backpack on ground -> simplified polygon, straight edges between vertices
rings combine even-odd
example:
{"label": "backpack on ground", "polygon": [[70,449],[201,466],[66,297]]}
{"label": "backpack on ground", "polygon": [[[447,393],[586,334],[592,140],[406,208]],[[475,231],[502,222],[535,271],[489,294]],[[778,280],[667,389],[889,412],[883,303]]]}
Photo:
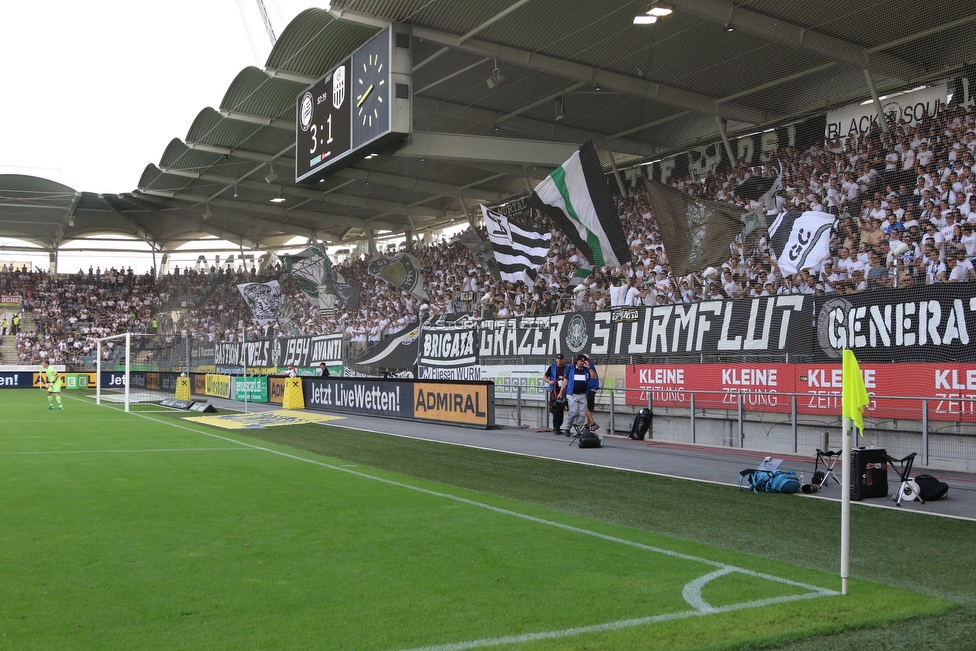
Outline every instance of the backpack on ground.
{"label": "backpack on ground", "polygon": [[915,481],[918,486],[918,493],[920,498],[924,501],[940,499],[946,496],[949,488],[948,484],[929,474],[921,474],[916,476]]}
{"label": "backpack on ground", "polygon": [[652,415],[650,409],[644,408],[637,413],[633,422],[629,438],[636,440],[644,440],[645,437],[650,427]]}
{"label": "backpack on ground", "polygon": [[579,448],[603,448],[603,438],[588,429],[584,429],[580,434],[578,441]]}
{"label": "backpack on ground", "polygon": [[740,477],[739,484],[741,490],[745,481],[747,487],[757,493],[762,492],[794,493],[800,490],[800,483],[794,471],[790,470],[785,471],[779,470],[770,471],[751,469],[740,471]]}

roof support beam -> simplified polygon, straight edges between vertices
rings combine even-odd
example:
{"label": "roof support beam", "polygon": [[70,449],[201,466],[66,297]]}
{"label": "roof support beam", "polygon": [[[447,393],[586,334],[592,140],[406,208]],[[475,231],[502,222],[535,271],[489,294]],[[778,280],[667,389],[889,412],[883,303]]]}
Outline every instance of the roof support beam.
{"label": "roof support beam", "polygon": [[555,167],[561,165],[577,151],[578,144],[561,143],[505,138],[496,138],[436,133],[414,133],[411,142],[398,151],[397,156],[435,158],[445,160],[468,160],[521,165],[537,165]]}
{"label": "roof support beam", "polygon": [[119,209],[109,197],[103,194],[99,194],[99,199],[117,216],[129,225],[133,230],[133,232],[141,238],[153,248],[157,248],[156,238],[151,235],[134,220]]}
{"label": "roof support beam", "polygon": [[[446,211],[418,206],[409,206],[389,201],[338,194],[332,194],[329,200],[336,203],[397,214],[433,217],[442,217],[446,215]],[[192,149],[258,161],[284,163],[291,159],[283,159],[278,156],[199,143],[187,142],[186,146]],[[287,184],[276,185],[271,183],[271,187],[277,187],[283,191],[303,198],[316,199],[321,197],[322,192],[305,187]],[[239,181],[229,177],[204,178],[202,174],[200,179],[244,187],[268,189],[268,186],[257,182],[243,180]],[[386,226],[376,226],[381,230]]]}
{"label": "roof support beam", "polygon": [[[204,223],[200,220],[181,215],[177,211],[168,212],[160,210],[155,206],[134,196],[123,196],[122,199],[146,211],[164,218],[180,222],[194,229],[208,233],[224,240],[234,242],[253,249],[260,248],[260,244],[249,240],[235,233],[218,228],[213,225]],[[121,212],[106,196],[101,199],[111,208],[121,214]]]}
{"label": "roof support beam", "polygon": [[[865,49],[843,40],[743,7],[736,6],[732,21],[737,29],[752,33],[793,48],[801,48],[833,60],[843,62],[855,67],[869,70],[878,74],[910,81],[920,78],[925,72],[922,67],[895,56]],[[729,0],[674,0],[676,10],[705,19],[720,25],[728,22]]]}
{"label": "roof support beam", "polygon": [[[776,118],[764,112],[744,105],[726,103],[720,108],[715,103],[716,98],[668,85],[564,60],[523,49],[515,48],[415,25],[412,36],[445,46],[500,60],[532,70],[545,72],[575,81],[600,85],[605,88],[638,97],[711,115],[716,113],[723,118],[755,124]],[[361,24],[379,26],[376,19],[351,10],[330,11],[338,19]]]}
{"label": "roof support beam", "polygon": [[[458,187],[448,184],[369,170],[368,174],[371,181],[392,187],[423,192],[455,199]],[[289,131],[294,131],[294,124],[280,120],[274,120],[269,123],[267,119],[259,116],[237,112],[220,112],[228,118],[258,124]],[[472,189],[471,197],[491,201],[504,200],[508,195],[488,190],[478,189],[476,185],[465,186]],[[333,176],[358,180],[364,180],[368,171],[349,166],[336,172]],[[263,163],[270,163],[270,156],[254,152],[241,153],[243,150],[226,150],[232,155],[236,155]],[[274,163],[294,166],[294,158],[277,158]],[[563,141],[585,140],[589,135],[579,131],[578,138],[568,138]],[[204,145],[188,145],[188,147],[205,150]],[[250,153],[256,154],[253,158]]]}
{"label": "roof support beam", "polygon": [[[552,139],[557,141],[582,143],[589,139],[593,140],[595,145],[603,149],[636,156],[652,156],[658,154],[657,150],[646,143],[637,143],[633,141],[619,139],[614,135],[599,134],[559,124],[555,124],[515,115],[510,115],[451,102],[434,100],[417,96],[414,100],[414,109],[428,111],[466,120],[485,125],[493,125],[503,121],[505,130],[521,133],[536,138]],[[679,115],[687,115],[686,111]]]}
{"label": "roof support beam", "polygon": [[[376,223],[380,224],[379,229],[385,230],[389,227],[394,233],[403,230],[403,226],[370,220],[365,221],[356,218],[332,215],[325,222],[321,212],[298,209],[288,209],[270,204],[266,206],[225,199],[212,200],[207,197],[179,192],[169,192],[145,189],[139,191],[143,194],[171,199],[193,205],[203,205],[208,203],[212,206],[219,206],[231,209],[226,216],[226,220],[246,224],[256,223],[268,226],[282,233],[311,237],[312,231],[321,230],[323,225],[350,226],[357,228],[367,228]],[[289,224],[286,220],[292,218],[302,220],[302,224]],[[265,219],[252,213],[271,215],[277,219]],[[161,213],[165,216],[172,217],[166,213]],[[202,226],[195,222],[198,228]],[[250,215],[239,214],[246,212]]]}

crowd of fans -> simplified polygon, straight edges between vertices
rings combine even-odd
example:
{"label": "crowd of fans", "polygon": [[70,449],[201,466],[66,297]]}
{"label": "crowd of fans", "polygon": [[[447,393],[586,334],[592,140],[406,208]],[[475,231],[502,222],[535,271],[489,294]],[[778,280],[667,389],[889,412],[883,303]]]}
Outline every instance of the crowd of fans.
{"label": "crowd of fans", "polygon": [[[737,188],[753,175],[776,176],[772,155],[755,169],[741,161],[730,170],[703,178],[670,178],[673,186],[697,197],[728,202],[743,210],[818,210],[836,215],[831,241],[831,258],[790,276],[782,273],[766,240],[748,251],[737,241],[730,244],[728,259],[719,268],[698,270],[682,277],[673,274],[647,195],[641,188],[615,199],[634,261],[619,268],[601,267],[577,285],[573,280],[584,260],[573,244],[540,215],[524,218],[524,224],[551,229],[552,245],[534,286],[495,280],[459,240],[403,247],[421,262],[428,298],[421,299],[367,273],[369,255],[335,264],[338,280],[361,288],[360,307],[338,304],[333,312],[320,311],[278,265],[264,270],[211,268],[206,272],[177,269],[158,278],[115,269],[93,269],[54,279],[46,273],[0,268],[0,294],[22,296],[21,310],[31,315],[35,329],[15,333],[19,363],[32,365],[49,358],[58,363],[83,364],[94,355],[95,338],[123,332],[158,333],[172,341],[188,337],[200,342],[232,341],[298,333],[309,335],[340,333],[358,351],[424,318],[463,312],[476,319],[529,315],[788,293],[839,294],[976,279],[971,259],[976,255],[976,113],[953,107],[911,125],[903,123],[840,140],[834,139],[801,152],[785,147],[776,156],[782,170],[782,186],[773,206],[764,207],[737,194]],[[236,285],[277,279],[290,306],[288,318],[261,324],[248,313]]]}

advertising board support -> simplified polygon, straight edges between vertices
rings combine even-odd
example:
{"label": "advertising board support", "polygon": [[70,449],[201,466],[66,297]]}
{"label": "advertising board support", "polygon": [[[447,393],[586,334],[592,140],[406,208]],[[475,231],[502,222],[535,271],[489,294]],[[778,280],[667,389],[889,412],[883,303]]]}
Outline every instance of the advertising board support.
{"label": "advertising board support", "polygon": [[929,456],[928,433],[929,429],[928,424],[928,400],[924,399],[920,402],[922,403],[921,415],[922,443],[922,465],[927,466],[929,465]]}
{"label": "advertising board support", "polygon": [[[797,402],[795,394],[790,396],[791,412],[791,428],[793,439],[793,452],[797,454],[799,447],[797,413]],[[828,450],[829,448],[825,446],[822,450]]]}
{"label": "advertising board support", "polygon": [[743,447],[744,415],[744,410],[743,395],[741,392],[737,394],[737,423],[738,425],[736,435],[736,439],[737,447],[741,449]]}

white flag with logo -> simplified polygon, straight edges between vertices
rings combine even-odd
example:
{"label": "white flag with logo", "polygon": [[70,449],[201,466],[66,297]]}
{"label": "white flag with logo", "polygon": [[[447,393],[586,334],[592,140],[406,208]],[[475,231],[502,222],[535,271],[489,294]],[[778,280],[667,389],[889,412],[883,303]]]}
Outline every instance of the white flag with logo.
{"label": "white flag with logo", "polygon": [[771,247],[783,275],[792,275],[805,268],[816,269],[830,255],[830,239],[832,227],[836,218],[832,214],[816,211],[790,211],[780,214],[769,228]]}

